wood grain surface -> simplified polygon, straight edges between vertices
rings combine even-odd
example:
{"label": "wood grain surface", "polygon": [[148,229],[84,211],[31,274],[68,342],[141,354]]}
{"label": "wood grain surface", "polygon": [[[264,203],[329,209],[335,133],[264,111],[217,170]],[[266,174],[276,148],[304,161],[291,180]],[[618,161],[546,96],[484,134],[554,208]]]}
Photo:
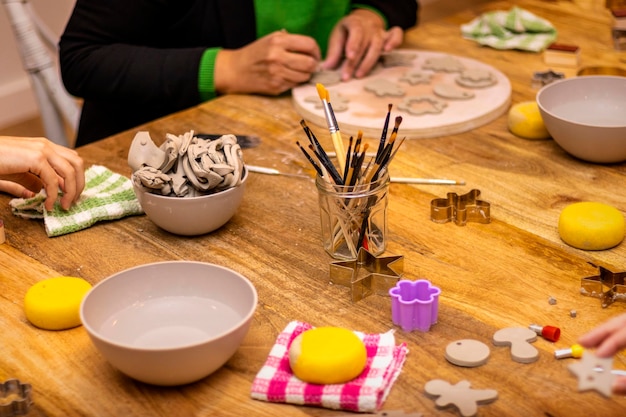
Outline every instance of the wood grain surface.
{"label": "wood grain surface", "polygon": [[[331,417],[345,414],[326,409],[251,400],[250,387],[280,331],[292,320],[302,320],[315,326],[334,325],[374,334],[394,329],[397,342],[408,344],[408,358],[383,407],[384,411],[401,410],[432,416],[457,416],[455,409],[439,409],[423,388],[435,377],[454,383],[467,379],[475,389],[497,389],[499,398],[478,408],[478,416],[620,416],[626,408],[626,398],[617,395],[606,398],[596,392],[577,392],[577,381],[567,367],[577,359],[555,360],[553,351],[571,346],[579,336],[610,317],[626,312],[626,302],[617,302],[603,310],[598,299],[580,295],[581,278],[599,273],[589,262],[617,271],[626,271],[626,243],[606,251],[590,252],[568,247],[559,237],[556,226],[561,209],[577,201],[601,201],[626,213],[626,164],[600,165],[583,162],[568,155],[553,140],[531,141],[514,136],[507,129],[506,115],[466,132],[405,142],[390,166],[393,176],[444,177],[466,180],[467,186],[390,185],[387,254],[404,256],[404,278],[424,278],[440,288],[439,321],[427,332],[405,332],[391,323],[389,297],[373,296],[352,304],[349,289],[328,284],[330,259],[321,246],[317,195],[311,170],[294,141],[306,141],[290,96],[270,97],[232,95],[177,113],[79,149],[87,166],[98,163],[124,175],[131,174],[126,161],[129,146],[137,130],[148,130],[155,140],[190,130],[259,135],[262,144],[243,152],[246,163],[312,175],[311,179],[251,174],[241,208],[229,223],[214,233],[193,238],[179,237],[160,230],[143,215],[98,224],[86,230],[48,239],[41,222],[13,217],[8,206],[9,196],[0,196],[0,217],[4,220],[7,242],[0,246],[0,380],[15,378],[33,385],[32,416],[308,416]],[[114,370],[93,347],[83,327],[57,332],[40,330],[27,323],[23,311],[23,297],[31,284],[56,275],[79,276],[94,284],[119,271],[145,263],[181,259],[210,262],[236,270],[251,279],[259,294],[259,305],[249,332],[237,353],[219,371],[195,384],[163,389],[136,382]],[[533,99],[532,72],[545,69],[541,54],[492,50],[460,38],[459,25],[485,12],[512,7],[506,1],[454,2],[447,13],[424,12],[436,18],[425,20],[406,36],[406,47],[467,56],[497,68],[512,82],[512,103]],[[557,27],[560,41],[581,46],[581,65],[623,65],[624,55],[611,49],[610,17],[602,2],[520,0],[515,4],[550,20]],[[474,188],[481,189],[481,198],[491,204],[491,224],[438,224],[430,221],[430,202],[451,192],[465,193]],[[492,345],[494,332],[509,327],[534,324],[559,326],[562,336],[556,344],[540,337],[533,345],[539,350],[539,360],[528,365],[512,361],[509,348]],[[459,339],[475,339],[488,345],[492,351],[486,365],[464,369],[445,360],[446,345]],[[615,356],[613,368],[626,371],[625,351]],[[331,145],[326,128],[313,128],[326,147]],[[554,68],[573,76],[576,69]]]}
{"label": "wood grain surface", "polygon": [[[490,122],[507,111],[509,107],[511,94],[511,85],[507,77],[496,68],[474,59],[439,52],[403,49],[394,52],[407,58],[407,64],[385,68],[381,65],[368,77],[326,86],[334,109],[339,108],[339,101],[345,101],[346,110],[334,112],[343,136],[356,136],[360,129],[366,137],[373,138],[380,137],[389,103],[393,105],[392,116],[402,116],[402,136],[410,139],[445,136],[470,130]],[[327,126],[323,108],[315,85],[307,84],[294,89],[292,93],[295,108],[301,116],[321,127]],[[456,79],[465,70],[481,70],[496,80],[493,85],[480,88],[465,87],[457,83]],[[366,89],[369,83],[382,80],[400,88],[405,93],[401,96],[379,95]],[[433,105],[426,100],[412,103],[411,107],[425,113],[415,114],[399,108],[408,98],[420,99],[427,96],[438,101],[437,105],[446,106],[439,112],[431,109]],[[438,86],[451,87],[474,97],[467,99],[447,98],[437,95],[433,90]],[[459,70],[439,71],[423,68],[428,62],[443,59],[450,60],[459,66]],[[430,81],[413,84],[401,79],[413,71],[418,71],[431,76]]]}

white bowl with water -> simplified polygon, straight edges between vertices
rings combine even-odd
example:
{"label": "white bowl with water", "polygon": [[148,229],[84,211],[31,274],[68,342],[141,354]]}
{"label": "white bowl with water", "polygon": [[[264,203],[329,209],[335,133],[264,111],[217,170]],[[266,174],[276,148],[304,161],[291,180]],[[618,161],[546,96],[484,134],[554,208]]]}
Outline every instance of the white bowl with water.
{"label": "white bowl with water", "polygon": [[598,163],[618,163],[626,160],[626,77],[614,76],[591,75],[564,79],[546,85],[537,94],[537,103],[546,128],[556,143],[573,156],[583,160]]}
{"label": "white bowl with water", "polygon": [[256,290],[250,281],[235,271],[216,265],[199,262],[175,261],[143,265],[120,272],[95,285],[82,302],[80,312],[82,322],[96,348],[118,370],[135,379],[155,385],[178,385],[194,382],[207,376],[222,366],[237,350],[249,328],[258,300]]}

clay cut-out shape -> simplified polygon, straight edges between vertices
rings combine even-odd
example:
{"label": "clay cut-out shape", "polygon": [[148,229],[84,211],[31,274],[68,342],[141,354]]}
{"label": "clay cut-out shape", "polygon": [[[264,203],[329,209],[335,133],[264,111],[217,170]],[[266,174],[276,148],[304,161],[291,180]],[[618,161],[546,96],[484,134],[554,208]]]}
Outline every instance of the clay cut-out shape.
{"label": "clay cut-out shape", "polygon": [[610,398],[612,391],[612,387],[615,376],[612,372],[612,368],[613,358],[599,358],[589,351],[584,351],[581,361],[569,365],[568,368],[578,379],[578,391],[595,390],[605,396]]}
{"label": "clay cut-out shape", "polygon": [[417,54],[413,53],[406,53],[398,51],[390,51],[390,52],[383,54],[380,59],[382,63],[383,67],[387,68],[401,66],[412,66],[412,61],[416,58]]}
{"label": "clay cut-out shape", "polygon": [[539,353],[537,349],[529,343],[536,341],[537,335],[534,331],[527,328],[519,327],[512,327],[498,330],[493,336],[493,344],[497,346],[511,346],[511,355],[513,360],[520,363],[534,363],[539,357]]}
{"label": "clay cut-out shape", "polygon": [[494,401],[498,396],[498,391],[491,389],[484,389],[480,390],[470,388],[470,381],[463,380],[454,385],[446,381],[439,379],[435,379],[426,383],[425,388],[426,393],[432,396],[437,396],[435,403],[438,407],[456,406],[463,417],[468,417],[475,416],[478,411],[478,404],[483,404]]}
{"label": "clay cut-out shape", "polygon": [[433,91],[436,95],[447,99],[460,100],[466,100],[475,97],[474,93],[457,87],[451,84],[438,84],[433,87]]}
{"label": "clay cut-out shape", "polygon": [[437,98],[437,97],[430,95],[424,95],[422,96],[415,96],[407,97],[398,105],[398,109],[414,115],[435,114],[441,113],[447,106],[446,102]]}
{"label": "clay cut-out shape", "polygon": [[412,85],[423,84],[430,84],[433,75],[431,72],[427,72],[418,70],[411,70],[406,72],[403,76],[399,78],[399,81],[403,81],[408,83]]}
{"label": "clay cut-out shape", "polygon": [[379,97],[391,96],[396,97],[400,97],[405,95],[405,91],[402,87],[395,83],[381,78],[378,78],[367,82],[364,87],[365,90],[373,93]]}
{"label": "clay cut-out shape", "polygon": [[465,87],[472,88],[483,88],[491,86],[497,83],[497,79],[491,71],[475,68],[463,71],[455,80],[457,83]]}
{"label": "clay cut-out shape", "polygon": [[449,73],[460,72],[465,69],[464,65],[457,59],[451,56],[445,55],[447,56],[432,58],[428,59],[422,66],[422,69],[427,69],[432,70],[438,72],[444,72]]}
{"label": "clay cut-out shape", "polygon": [[319,70],[321,71],[314,72],[309,80],[309,84],[315,85],[319,83],[326,86],[333,85],[341,83],[341,75],[339,71],[323,70]]}
{"label": "clay cut-out shape", "polygon": [[[349,99],[339,93],[333,93],[332,107],[334,112],[337,113],[346,111],[349,107]],[[324,109],[324,104],[319,98],[319,96],[309,96],[304,99],[304,101],[309,103],[313,103],[316,109]]]}
{"label": "clay cut-out shape", "polygon": [[477,367],[485,364],[490,356],[490,349],[486,344],[476,340],[470,339],[463,339],[452,342],[446,347],[445,354],[445,358],[450,362],[458,366],[467,367]]}

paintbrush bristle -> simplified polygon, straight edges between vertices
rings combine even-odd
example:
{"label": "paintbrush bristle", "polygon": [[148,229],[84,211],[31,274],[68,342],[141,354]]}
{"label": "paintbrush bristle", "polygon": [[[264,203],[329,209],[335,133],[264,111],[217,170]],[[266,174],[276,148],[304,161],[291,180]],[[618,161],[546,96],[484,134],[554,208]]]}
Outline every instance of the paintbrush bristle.
{"label": "paintbrush bristle", "polygon": [[316,86],[320,100],[326,100],[326,96],[329,94],[323,85],[324,84],[318,83],[317,82]]}

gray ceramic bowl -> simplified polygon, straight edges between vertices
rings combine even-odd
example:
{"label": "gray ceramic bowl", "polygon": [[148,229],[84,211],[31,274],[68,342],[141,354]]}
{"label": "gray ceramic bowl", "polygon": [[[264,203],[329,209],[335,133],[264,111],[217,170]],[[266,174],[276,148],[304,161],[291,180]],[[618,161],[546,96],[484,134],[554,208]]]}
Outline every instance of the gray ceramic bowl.
{"label": "gray ceramic bowl", "polygon": [[107,278],[93,287],[83,299],[80,309],[81,320],[94,345],[109,363],[123,373],[137,380],[151,384],[167,386],[191,383],[207,376],[217,370],[236,352],[248,330],[258,302],[257,292],[250,281],[238,273],[223,267],[206,263],[181,261],[148,264],[122,271]]}
{"label": "gray ceramic bowl", "polygon": [[144,191],[133,184],[135,192],[139,202],[148,218],[159,227],[174,234],[190,236],[206,234],[218,229],[228,222],[236,212],[242,200],[249,171],[245,170],[244,176],[240,185],[216,193],[195,197],[176,197],[164,196]]}
{"label": "gray ceramic bowl", "polygon": [[546,128],[556,143],[573,156],[588,161],[598,163],[616,163],[626,160],[626,77],[594,75],[590,75],[560,80],[547,85],[537,93],[537,103]]}

